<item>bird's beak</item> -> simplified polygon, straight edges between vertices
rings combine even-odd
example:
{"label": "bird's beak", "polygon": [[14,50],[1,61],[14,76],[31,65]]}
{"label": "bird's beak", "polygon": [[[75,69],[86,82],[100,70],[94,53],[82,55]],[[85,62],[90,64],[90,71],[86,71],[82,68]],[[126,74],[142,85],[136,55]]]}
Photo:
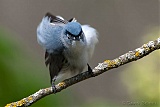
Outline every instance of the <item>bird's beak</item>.
{"label": "bird's beak", "polygon": [[74,37],[75,42],[76,41],[80,41],[80,36],[76,37]]}

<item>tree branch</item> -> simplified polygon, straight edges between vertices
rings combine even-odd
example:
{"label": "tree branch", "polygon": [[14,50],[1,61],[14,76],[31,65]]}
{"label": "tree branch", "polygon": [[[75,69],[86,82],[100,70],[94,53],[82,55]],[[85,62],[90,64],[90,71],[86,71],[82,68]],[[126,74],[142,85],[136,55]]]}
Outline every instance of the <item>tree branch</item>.
{"label": "tree branch", "polygon": [[[56,88],[56,93],[57,93],[66,88],[74,84],[84,80],[92,77],[97,76],[111,69],[116,68],[120,66],[136,60],[140,59],[154,51],[160,49],[160,36],[158,39],[154,41],[150,41],[146,44],[145,44],[139,48],[136,49],[132,51],[127,52],[127,53],[120,56],[119,57],[112,60],[106,60],[102,63],[100,63],[92,70],[93,72],[93,74],[89,73],[89,71],[83,72],[71,78],[65,80],[59,83],[55,86]],[[52,87],[48,87],[50,88],[41,89],[35,93],[31,95],[16,102],[12,102],[12,103],[6,105],[6,107],[15,107],[19,106],[21,107],[28,106],[34,103],[44,97],[48,95],[53,94],[53,92]]]}

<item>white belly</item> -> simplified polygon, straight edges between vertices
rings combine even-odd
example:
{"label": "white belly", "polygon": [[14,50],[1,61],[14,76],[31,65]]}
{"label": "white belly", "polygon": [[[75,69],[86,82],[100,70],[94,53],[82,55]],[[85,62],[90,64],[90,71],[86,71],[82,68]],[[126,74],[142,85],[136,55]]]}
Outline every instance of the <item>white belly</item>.
{"label": "white belly", "polygon": [[58,78],[60,77],[61,78],[70,78],[68,77],[73,76],[83,71],[84,69],[87,65],[89,58],[88,60],[88,55],[87,50],[85,46],[86,45],[84,45],[79,42],[74,42],[76,43],[72,44],[72,47],[68,48],[64,53],[66,60],[67,58],[68,64],[60,71],[59,75],[60,74]]}

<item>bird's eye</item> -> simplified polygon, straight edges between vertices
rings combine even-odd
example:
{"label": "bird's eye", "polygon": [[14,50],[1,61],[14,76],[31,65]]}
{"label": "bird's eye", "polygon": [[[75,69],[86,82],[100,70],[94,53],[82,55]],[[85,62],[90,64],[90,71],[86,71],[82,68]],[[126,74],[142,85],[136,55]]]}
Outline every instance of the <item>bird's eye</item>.
{"label": "bird's eye", "polygon": [[71,39],[71,35],[67,34],[68,39]]}

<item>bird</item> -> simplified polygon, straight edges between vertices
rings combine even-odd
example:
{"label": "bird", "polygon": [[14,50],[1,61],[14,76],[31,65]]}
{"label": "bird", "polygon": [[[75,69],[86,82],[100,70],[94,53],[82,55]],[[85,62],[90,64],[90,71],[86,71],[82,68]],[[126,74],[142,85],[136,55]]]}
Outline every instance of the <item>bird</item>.
{"label": "bird", "polygon": [[90,60],[94,52],[95,47],[98,42],[98,34],[97,30],[89,25],[82,25],[74,18],[67,20],[60,16],[55,16],[48,12],[42,19],[40,23],[37,28],[37,39],[38,43],[42,46],[45,51],[45,65],[50,67],[49,68],[50,76],[50,80],[52,87],[55,92],[55,81],[62,79],[60,78],[70,77],[80,73],[84,71],[84,70],[88,65],[88,71],[93,74],[92,70],[89,64],[89,60]]}

